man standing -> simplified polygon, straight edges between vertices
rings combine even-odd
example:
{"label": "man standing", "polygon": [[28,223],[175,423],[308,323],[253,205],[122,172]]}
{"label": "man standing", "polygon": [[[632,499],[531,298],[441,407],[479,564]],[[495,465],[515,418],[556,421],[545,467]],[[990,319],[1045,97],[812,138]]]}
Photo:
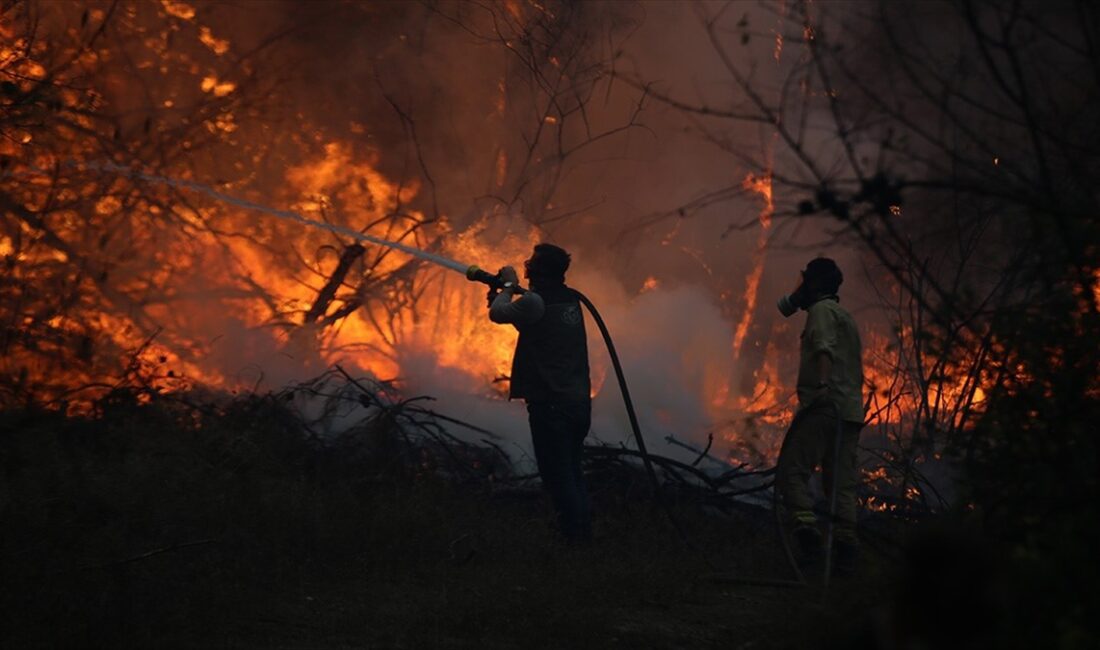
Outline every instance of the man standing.
{"label": "man standing", "polygon": [[840,306],[837,293],[844,277],[834,260],[819,257],[809,262],[794,293],[779,300],[779,309],[787,318],[800,309],[807,311],[806,324],[802,334],[797,389],[799,408],[783,442],[777,466],[776,485],[782,504],[793,526],[793,533],[803,563],[811,564],[821,557],[823,544],[808,487],[809,479],[816,465],[821,464],[826,495],[837,504],[834,526],[837,571],[853,572],[858,556],[856,487],[857,483],[856,447],[863,422],[861,344],[856,324],[849,313]]}
{"label": "man standing", "polygon": [[490,302],[489,317],[495,323],[512,324],[519,332],[511,373],[510,398],[523,398],[527,404],[534,451],[540,476],[553,501],[562,535],[570,542],[585,542],[591,539],[589,502],[581,465],[583,444],[591,423],[591,389],[585,329],[580,304],[576,295],[564,282],[571,256],[564,250],[551,244],[538,244],[525,264],[525,277],[529,280],[530,290],[515,299],[516,273],[512,267],[504,267],[498,272],[504,286]]}

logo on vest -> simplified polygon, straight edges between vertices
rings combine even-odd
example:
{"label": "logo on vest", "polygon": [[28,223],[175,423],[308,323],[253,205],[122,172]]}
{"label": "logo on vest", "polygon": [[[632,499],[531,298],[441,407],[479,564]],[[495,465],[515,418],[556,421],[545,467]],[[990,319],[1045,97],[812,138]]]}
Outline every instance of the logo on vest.
{"label": "logo on vest", "polygon": [[562,322],[568,325],[574,326],[580,324],[583,318],[579,305],[569,305],[562,311],[561,318]]}

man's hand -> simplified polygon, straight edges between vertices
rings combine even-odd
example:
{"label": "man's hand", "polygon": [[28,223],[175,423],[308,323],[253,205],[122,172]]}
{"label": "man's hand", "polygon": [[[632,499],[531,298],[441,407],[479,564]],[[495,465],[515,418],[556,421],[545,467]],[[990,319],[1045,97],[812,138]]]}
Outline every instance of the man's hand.
{"label": "man's hand", "polygon": [[515,269],[510,266],[504,266],[498,271],[498,275],[503,282],[510,282],[515,285],[518,284],[518,276]]}
{"label": "man's hand", "polygon": [[[510,266],[504,266],[499,269],[497,274],[501,281],[506,283],[511,282],[513,286],[518,284],[518,277],[514,268]],[[494,300],[504,289],[497,286],[490,286],[487,295],[487,303],[491,309]],[[508,295],[512,295],[511,289]]]}
{"label": "man's hand", "polygon": [[500,292],[500,289],[490,286],[487,291],[486,297],[487,301],[487,307],[491,308],[494,300]]}

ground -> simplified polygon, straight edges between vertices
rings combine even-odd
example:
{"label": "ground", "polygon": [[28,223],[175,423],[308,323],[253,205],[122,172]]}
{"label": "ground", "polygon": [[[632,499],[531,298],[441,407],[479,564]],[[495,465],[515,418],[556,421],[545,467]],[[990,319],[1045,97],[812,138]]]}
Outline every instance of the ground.
{"label": "ground", "polygon": [[683,505],[675,506],[685,535],[678,535],[663,510],[620,476],[593,476],[597,517],[597,540],[587,548],[568,547],[555,539],[548,505],[538,492],[483,482],[462,482],[319,451],[293,430],[247,412],[218,412],[186,425],[176,410],[129,406],[92,421],[29,413],[4,417],[0,449],[4,480],[0,500],[5,529],[0,548],[5,588],[1,603],[4,647],[484,648],[650,647],[655,648],[811,648],[842,637],[839,621],[856,621],[856,629],[887,591],[873,551],[861,574],[823,590],[721,582],[721,576],[789,579],[768,513],[751,507],[725,515]]}

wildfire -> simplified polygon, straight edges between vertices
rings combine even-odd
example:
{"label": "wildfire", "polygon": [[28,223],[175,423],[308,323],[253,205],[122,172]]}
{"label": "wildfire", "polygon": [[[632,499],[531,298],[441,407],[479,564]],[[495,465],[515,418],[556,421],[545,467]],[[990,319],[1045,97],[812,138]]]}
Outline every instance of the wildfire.
{"label": "wildfire", "polygon": [[742,184],[746,190],[760,195],[764,201],[764,206],[759,215],[761,226],[753,256],[753,268],[746,280],[746,287],[744,295],[744,310],[736,328],[733,343],[733,353],[735,359],[740,357],[742,346],[751,324],[756,304],[760,280],[763,274],[767,240],[767,233],[774,210],[771,174],[757,176],[749,172]]}
{"label": "wildfire", "polygon": [[217,97],[223,97],[233,92],[236,88],[236,84],[228,81],[221,81],[216,77],[211,75],[203,78],[200,87],[203,92],[210,93]]}
{"label": "wildfire", "polygon": [[[516,337],[515,330],[486,323],[484,293],[455,273],[432,267],[390,249],[356,247],[329,232],[307,229],[250,212],[87,172],[56,182],[41,174],[12,186],[13,205],[35,211],[54,201],[66,206],[46,215],[56,241],[43,236],[32,215],[0,233],[0,259],[11,269],[4,281],[30,288],[66,310],[16,308],[11,323],[39,348],[6,351],[0,360],[0,374],[33,387],[38,381],[72,402],[101,395],[120,379],[69,361],[116,355],[111,365],[154,377],[160,389],[182,388],[199,383],[231,391],[310,377],[335,363],[384,380],[414,379],[433,373],[492,397],[504,394]],[[127,15],[153,8],[167,14],[173,29],[142,32],[149,51],[173,62],[173,79],[151,89],[149,102],[159,110],[148,121],[122,125],[155,138],[159,121],[177,120],[190,105],[207,101],[214,109],[187,118],[196,129],[171,134],[180,147],[165,158],[165,172],[250,195],[250,200],[290,208],[307,216],[490,267],[525,259],[540,233],[506,210],[484,212],[457,223],[446,215],[426,215],[411,206],[426,205],[422,184],[382,173],[386,153],[356,146],[368,137],[341,139],[305,119],[270,179],[251,174],[273,150],[256,144],[265,134],[250,130],[252,108],[235,104],[252,86],[224,68],[233,45],[199,22],[195,7],[184,1],[128,5]],[[741,307],[735,323],[727,313],[715,318],[721,328],[710,331],[666,381],[698,380],[691,408],[705,412],[708,426],[732,422],[722,435],[731,443],[761,427],[762,453],[774,459],[780,437],[774,434],[793,417],[793,379],[787,366],[798,350],[783,346],[780,324],[757,338],[753,326],[775,208],[772,175],[748,173],[740,185],[760,201],[759,229],[742,295],[702,250],[675,244],[686,219],[678,219],[660,244],[677,248],[698,261],[723,302]],[[897,362],[891,346],[912,347],[913,333],[906,331],[900,344],[885,337],[868,337],[868,382],[874,388],[872,424],[899,424],[926,404],[981,403],[985,395],[961,369],[920,367],[946,379],[910,395],[896,389]],[[95,161],[114,133],[92,122],[83,102],[107,102],[103,95],[74,91],[85,86],[61,76],[56,101],[75,109],[54,151],[38,143],[57,134],[21,127],[0,142],[0,153],[27,165],[49,170],[62,160]],[[220,183],[218,162],[191,157],[203,139],[238,146],[248,151],[231,165],[231,185]],[[506,146],[492,142],[486,168],[489,184],[504,188],[511,179]],[[20,91],[29,93],[48,70],[29,57],[13,67]],[[500,119],[509,111],[507,82],[503,77],[485,96],[490,114]],[[632,301],[659,300],[675,282],[648,276]],[[170,59],[169,34],[190,33],[192,58]],[[21,46],[10,27],[0,23],[0,59],[12,58]],[[669,429],[679,427],[677,407],[658,405],[656,418]],[[603,386],[608,368],[593,353],[593,395]],[[164,62],[149,55],[134,66],[155,76]],[[351,122],[350,133],[364,137],[378,127],[365,122]],[[92,66],[102,54],[73,50],[75,59]],[[127,79],[108,68],[108,85],[124,86]],[[750,361],[757,364],[734,378],[735,360]],[[518,18],[525,8],[511,1],[507,10]],[[544,122],[564,124],[564,116],[545,115]],[[82,129],[96,135],[82,140],[71,134]],[[91,11],[92,22],[105,19],[103,10]],[[777,31],[775,56],[779,58],[783,41]],[[1100,304],[1100,271],[1093,291]]]}
{"label": "wildfire", "polygon": [[220,56],[228,52],[230,45],[229,41],[215,37],[210,28],[206,26],[201,26],[199,40],[217,55]]}
{"label": "wildfire", "polygon": [[1093,271],[1093,283],[1092,287],[1093,301],[1093,308],[1100,311],[1100,268]]}
{"label": "wildfire", "polygon": [[[511,329],[486,326],[484,297],[460,276],[431,267],[411,266],[409,259],[386,249],[367,254],[374,275],[407,274],[407,286],[416,292],[415,298],[394,293],[379,301],[368,301],[346,317],[324,343],[325,361],[349,363],[381,377],[401,377],[403,361],[414,361],[417,355],[429,354],[437,366],[459,370],[470,376],[472,385],[506,388],[497,378],[507,376],[516,335]],[[287,176],[294,189],[306,198],[295,207],[323,215],[337,193],[348,224],[379,223],[366,232],[393,239],[416,236],[414,243],[429,247],[433,241],[441,241],[443,253],[454,259],[487,262],[501,260],[509,262],[526,257],[539,235],[533,228],[515,232],[513,223],[503,225],[492,215],[486,215],[461,232],[453,232],[447,219],[427,225],[422,214],[410,211],[408,226],[396,231],[393,222],[385,219],[381,206],[391,203],[408,204],[419,191],[416,185],[397,186],[378,173],[371,162],[355,162],[345,146],[331,142],[321,160],[290,169]],[[300,281],[273,279],[265,280],[279,287],[279,293],[301,305],[316,297],[315,291]],[[331,272],[331,258],[325,271]]]}
{"label": "wildfire", "polygon": [[764,206],[759,215],[759,219],[763,228],[766,229],[770,226],[771,219],[774,214],[773,188],[772,177],[770,173],[758,176],[750,172],[742,182],[742,186],[745,190],[760,195],[764,201]]}
{"label": "wildfire", "polygon": [[[423,192],[416,178],[396,180],[379,171],[380,151],[366,151],[329,133],[300,114],[302,136],[279,141],[285,158],[281,179],[248,174],[272,153],[252,106],[244,105],[229,41],[200,20],[203,11],[181,0],[123,6],[112,25],[137,34],[132,69],[104,64],[118,54],[106,45],[90,48],[83,38],[109,15],[98,7],[75,19],[66,10],[50,14],[70,56],[47,57],[47,39],[31,39],[4,14],[0,63],[18,91],[30,95],[47,76],[58,83],[50,87],[70,123],[31,128],[16,124],[0,140],[0,153],[24,167],[10,173],[68,165],[59,179],[37,172],[4,187],[6,225],[0,237],[0,259],[9,264],[3,290],[16,287],[28,296],[58,294],[40,310],[9,300],[13,326],[5,331],[0,373],[17,394],[21,389],[48,403],[90,401],[119,384],[118,368],[127,367],[164,390],[200,383],[229,391],[307,378],[336,362],[385,380],[419,378],[435,372],[488,395],[505,392],[516,333],[486,322],[484,293],[461,277],[388,249],[357,247],[339,237],[177,191],[96,172],[92,164],[104,157],[102,143],[139,133],[131,154],[160,162],[157,172],[183,180],[205,182],[258,203],[284,206],[308,217],[491,267],[524,259],[540,234],[514,213],[489,211],[455,223],[440,213],[427,217],[413,207]],[[91,84],[46,67],[43,60],[77,60],[98,75]],[[136,115],[135,103],[152,112],[120,125],[95,123],[93,109],[104,106]],[[225,165],[196,153],[202,146],[241,148],[239,159],[228,155]],[[509,159],[505,147],[497,145],[493,179],[499,187],[507,182]],[[493,107],[498,117],[507,112],[507,84],[502,76]],[[607,370],[593,363],[593,385],[597,391]],[[350,128],[357,136],[369,132],[368,124],[356,122]],[[181,121],[178,117],[192,106],[203,107]],[[63,206],[40,218],[51,202]],[[130,89],[141,86],[145,94],[137,100]],[[216,181],[225,172],[233,186]]]}
{"label": "wildfire", "polygon": [[[989,379],[983,375],[975,377],[965,370],[972,359],[958,359],[950,362],[930,356],[926,358],[913,358],[909,351],[916,349],[913,328],[904,326],[899,329],[893,338],[873,330],[864,331],[864,373],[868,410],[868,424],[910,426],[915,424],[914,419],[925,418],[940,426],[957,426],[965,424],[963,420],[964,412],[977,413],[983,408],[986,396],[982,385]],[[915,374],[922,378],[916,381]]]}
{"label": "wildfire", "polygon": [[790,404],[791,391],[779,375],[779,348],[773,339],[766,345],[763,365],[753,372],[754,385],[752,394],[743,396],[738,401],[738,407],[741,411],[758,413],[764,423],[780,425],[787,423],[794,414]]}
{"label": "wildfire", "polygon": [[[194,382],[230,390],[248,388],[281,365],[291,365],[299,378],[337,362],[384,379],[403,378],[407,366],[427,357],[429,368],[457,370],[469,377],[469,386],[507,390],[499,378],[507,375],[515,340],[514,330],[487,325],[483,295],[457,274],[421,264],[389,249],[365,251],[326,304],[319,303],[322,285],[338,269],[343,244],[327,232],[306,229],[225,206],[196,206],[198,221],[216,226],[211,230],[163,243],[157,255],[160,268],[150,276],[121,284],[119,289],[136,293],[142,283],[163,284],[173,300],[154,300],[133,318],[105,312],[89,313],[77,319],[54,317],[47,325],[78,339],[88,327],[110,334],[117,349],[137,351],[133,361],[160,377],[162,389]],[[445,219],[429,222],[422,213],[406,209],[403,222],[390,218],[389,207],[414,201],[419,189],[414,183],[396,184],[377,172],[372,160],[357,159],[346,145],[332,141],[319,158],[287,169],[286,181],[291,206],[301,213],[422,247],[441,246],[444,253],[456,259],[513,262],[526,256],[539,235],[532,227],[515,231],[515,221],[487,214],[459,233]],[[65,262],[65,254],[51,249],[32,261],[6,237],[0,243],[0,254],[43,264],[52,257]],[[53,371],[26,358],[8,357],[5,367],[21,367],[32,381]],[[119,196],[107,195],[95,202],[95,213],[106,218],[125,209]],[[68,378],[73,387],[101,383],[97,376],[74,374]],[[316,314],[316,322],[300,322],[304,313]],[[223,238],[213,232],[232,232],[238,236]],[[241,333],[226,336],[226,327]]]}
{"label": "wildfire", "polygon": [[184,2],[173,0],[161,0],[161,5],[168,14],[184,20],[190,20],[194,18],[196,14],[194,7]]}

